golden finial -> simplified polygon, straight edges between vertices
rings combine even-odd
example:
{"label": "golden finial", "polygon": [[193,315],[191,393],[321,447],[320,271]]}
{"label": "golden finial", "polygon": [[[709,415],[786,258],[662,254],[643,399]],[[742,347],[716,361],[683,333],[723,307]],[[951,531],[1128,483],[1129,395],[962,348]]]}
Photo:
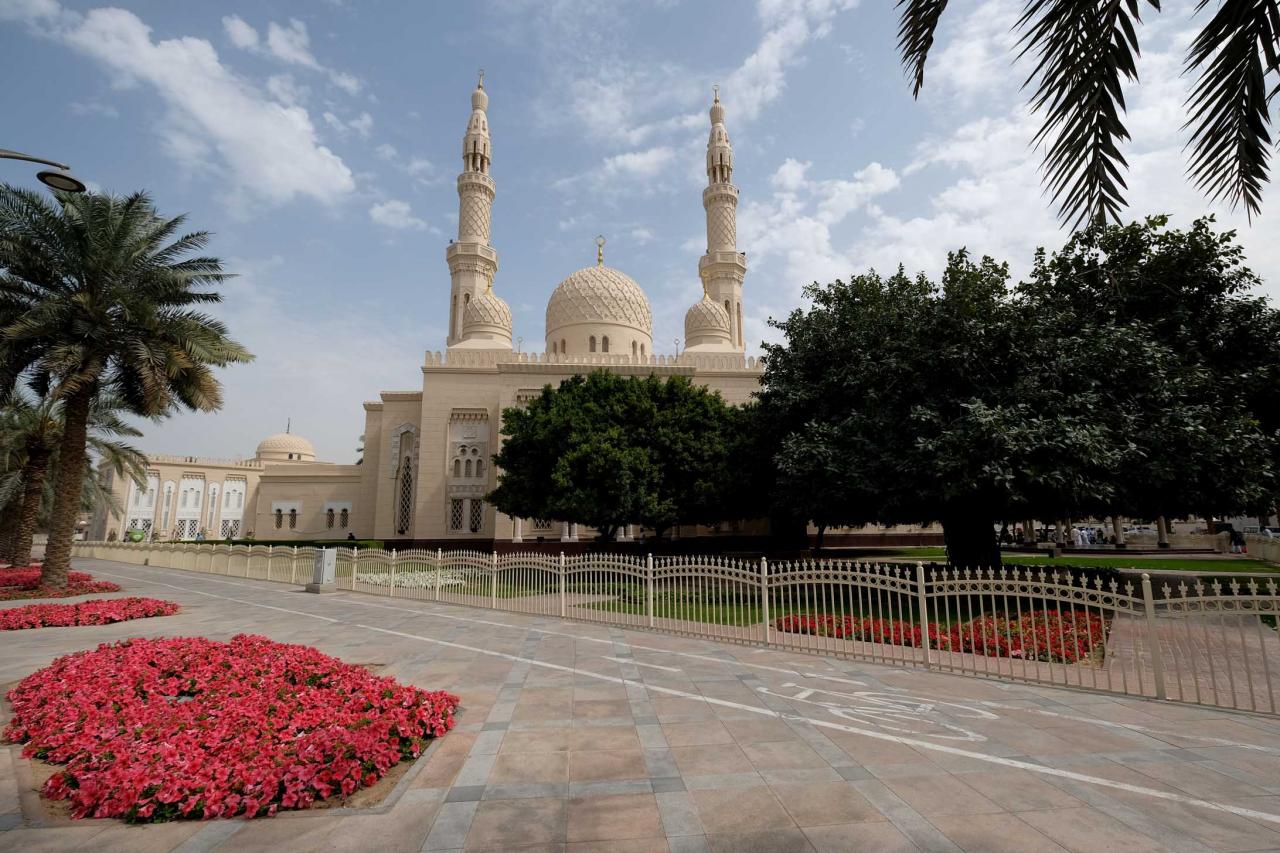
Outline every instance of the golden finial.
{"label": "golden finial", "polygon": [[713,85],[714,102],[719,102],[718,91],[719,91],[719,87],[718,83]]}
{"label": "golden finial", "polygon": [[599,235],[594,239],[597,247],[597,266],[603,266],[603,250],[606,240],[603,235]]}
{"label": "golden finial", "polygon": [[484,80],[485,72],[482,67],[478,72],[478,79],[477,88],[483,89],[483,84]]}

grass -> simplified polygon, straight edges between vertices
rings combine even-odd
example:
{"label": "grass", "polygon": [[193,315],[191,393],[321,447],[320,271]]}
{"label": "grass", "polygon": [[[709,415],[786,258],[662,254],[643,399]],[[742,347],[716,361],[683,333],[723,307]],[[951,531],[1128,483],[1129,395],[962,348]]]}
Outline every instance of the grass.
{"label": "grass", "polygon": [[1078,556],[1051,558],[1045,555],[1031,555],[1011,554],[1004,557],[1005,565],[1022,565],[1091,568],[1119,568],[1145,570],[1183,571],[1205,573],[1260,572],[1280,572],[1280,567],[1256,560],[1248,559],[1229,560],[1223,559],[1096,557]]}

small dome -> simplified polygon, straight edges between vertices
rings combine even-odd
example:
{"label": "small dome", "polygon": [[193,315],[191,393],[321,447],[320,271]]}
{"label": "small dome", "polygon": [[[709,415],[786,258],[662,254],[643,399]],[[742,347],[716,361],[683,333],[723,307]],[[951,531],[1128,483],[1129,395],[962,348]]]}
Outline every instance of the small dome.
{"label": "small dome", "polygon": [[[565,341],[570,355],[595,352],[626,353],[633,343],[639,353],[641,346],[646,354],[652,350],[652,314],[647,296],[633,279],[616,269],[600,265],[581,269],[571,274],[556,287],[548,302],[546,312],[546,331],[549,351],[560,341]],[[592,349],[590,342],[597,338],[599,349]],[[609,349],[604,349],[606,336],[611,339]],[[557,346],[555,351],[566,352]]]}
{"label": "small dome", "polygon": [[483,293],[469,301],[463,315],[462,330],[462,340],[455,346],[460,348],[511,349],[513,321],[511,311],[507,303],[495,294],[491,287]]}
{"label": "small dome", "polygon": [[298,435],[290,433],[278,433],[265,438],[258,444],[255,454],[256,459],[272,461],[315,461],[315,450],[310,441]]}
{"label": "small dome", "polygon": [[464,333],[473,326],[495,326],[503,328],[509,332],[513,323],[511,311],[507,303],[495,294],[491,288],[484,293],[469,302],[464,313],[463,324]]}
{"label": "small dome", "polygon": [[703,299],[690,308],[686,314],[685,321],[685,335],[687,340],[708,333],[718,333],[727,338],[730,334],[730,319],[723,308],[710,299],[705,293]]}

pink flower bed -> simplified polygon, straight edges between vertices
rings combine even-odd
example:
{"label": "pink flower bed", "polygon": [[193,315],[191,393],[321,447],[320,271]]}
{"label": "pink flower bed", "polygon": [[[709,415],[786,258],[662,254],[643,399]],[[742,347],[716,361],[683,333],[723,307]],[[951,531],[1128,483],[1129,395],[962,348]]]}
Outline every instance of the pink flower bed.
{"label": "pink flower bed", "polygon": [[8,695],[15,714],[4,734],[7,741],[26,744],[23,755],[67,766],[47,780],[42,794],[55,800],[69,800],[74,817],[120,817],[131,823],[191,818],[272,816],[280,809],[303,809],[322,799],[347,796],[374,783],[397,762],[418,756],[429,739],[442,736],[453,726],[458,698],[446,692],[417,689],[327,656],[311,647],[276,643],[262,636],[238,635],[226,643],[200,638],[131,639],[66,656],[24,679]]}
{"label": "pink flower bed", "polygon": [[0,610],[0,630],[16,630],[47,627],[57,627],[101,625],[148,617],[172,615],[178,611],[179,606],[173,602],[147,598],[130,597],[126,598],[93,600],[72,604],[35,604]]}
{"label": "pink flower bed", "polygon": [[39,598],[55,598],[70,597],[88,594],[119,591],[121,587],[111,582],[94,580],[90,574],[74,571],[68,572],[67,584],[64,588],[41,587],[40,567],[33,567],[0,569],[0,601]]}
{"label": "pink flower bed", "polygon": [[[935,649],[991,656],[1068,663],[1100,658],[1105,646],[1107,626],[1099,614],[1076,610],[1069,611],[1043,610],[1026,612],[1017,617],[983,615],[968,622],[947,626],[936,623],[928,623],[929,645]],[[775,619],[775,627],[780,631],[915,647],[923,646],[920,624],[897,620],[864,618],[857,616],[791,614]]]}

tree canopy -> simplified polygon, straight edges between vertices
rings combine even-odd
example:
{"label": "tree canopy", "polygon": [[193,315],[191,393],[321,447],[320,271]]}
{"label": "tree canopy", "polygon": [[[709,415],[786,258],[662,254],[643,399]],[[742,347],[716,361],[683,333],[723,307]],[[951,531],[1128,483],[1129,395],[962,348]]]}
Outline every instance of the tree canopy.
{"label": "tree canopy", "polygon": [[[1117,513],[1141,516],[1228,513],[1274,499],[1279,438],[1274,414],[1280,356],[1277,313],[1244,291],[1255,282],[1230,234],[1215,234],[1204,220],[1186,232],[1169,230],[1163,217],[1127,226],[1091,226],[1055,255],[1039,254],[1031,280],[1011,288],[1006,265],[954,252],[939,284],[920,276],[868,274],[807,289],[813,304],[776,323],[786,342],[767,346],[761,405],[763,417],[779,435],[775,499],[790,499],[820,525],[942,521],[952,562],[963,565],[998,564],[992,522],[1000,519]],[[1248,341],[1239,351],[1231,341],[1238,335]]]}
{"label": "tree canopy", "polygon": [[503,446],[493,459],[501,471],[497,486],[486,498],[503,512],[513,516],[573,522],[595,527],[608,540],[625,524],[642,524],[661,532],[676,523],[711,523],[728,518],[740,501],[725,494],[730,475],[734,413],[717,394],[692,384],[687,378],[627,377],[601,371],[569,378],[557,387],[548,386],[525,408],[511,408],[503,411]]}

